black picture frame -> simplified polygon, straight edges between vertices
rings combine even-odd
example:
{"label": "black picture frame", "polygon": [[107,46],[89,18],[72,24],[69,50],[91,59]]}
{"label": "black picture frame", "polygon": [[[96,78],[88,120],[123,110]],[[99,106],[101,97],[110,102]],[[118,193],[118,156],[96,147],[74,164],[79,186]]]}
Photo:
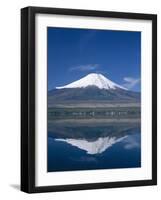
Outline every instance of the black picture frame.
{"label": "black picture frame", "polygon": [[[72,190],[99,189],[108,188],[125,187],[138,186],[157,185],[157,15],[153,14],[126,13],[120,12],[109,12],[105,11],[85,10],[65,9],[57,8],[32,7],[21,8],[21,190],[28,193],[47,192],[65,191]],[[116,18],[129,19],[148,20],[152,20],[152,180],[127,181],[121,182],[94,183],[84,184],[69,185],[51,186],[43,186],[39,187],[35,186],[35,89],[35,24],[35,14],[54,14],[67,15],[82,16],[101,17]]]}

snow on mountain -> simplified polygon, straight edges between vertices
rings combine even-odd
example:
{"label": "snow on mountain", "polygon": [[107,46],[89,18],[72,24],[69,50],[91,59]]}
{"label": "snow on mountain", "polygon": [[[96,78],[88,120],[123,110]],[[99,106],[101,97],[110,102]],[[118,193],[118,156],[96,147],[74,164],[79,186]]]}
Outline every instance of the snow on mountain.
{"label": "snow on mountain", "polygon": [[119,89],[117,88],[122,89],[127,90],[127,89],[113,82],[105,77],[104,75],[95,73],[91,73],[84,77],[79,80],[73,82],[67,85],[59,87],[56,87],[56,89],[73,88],[85,88],[89,86],[95,86],[99,88],[100,89],[108,89],[106,90],[113,89]]}
{"label": "snow on mountain", "polygon": [[95,141],[88,141],[84,139],[71,139],[73,138],[69,139],[55,139],[56,141],[60,141],[65,142],[73,146],[75,146],[79,148],[80,149],[84,150],[89,154],[93,155],[95,154],[99,154],[103,152],[110,147],[116,143],[120,142],[121,141],[127,137],[128,136],[125,136],[117,139],[116,137],[101,137],[99,138]]}

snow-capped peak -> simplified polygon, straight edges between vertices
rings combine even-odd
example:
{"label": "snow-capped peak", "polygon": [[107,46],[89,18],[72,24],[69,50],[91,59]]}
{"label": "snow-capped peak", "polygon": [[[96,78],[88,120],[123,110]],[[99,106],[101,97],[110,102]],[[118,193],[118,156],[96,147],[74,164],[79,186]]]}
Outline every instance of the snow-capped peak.
{"label": "snow-capped peak", "polygon": [[113,89],[118,89],[118,88],[122,89],[127,90],[127,89],[121,86],[120,85],[113,82],[105,77],[104,75],[95,73],[92,73],[88,74],[88,75],[84,77],[79,80],[73,82],[67,85],[59,87],[56,87],[56,89],[73,88],[85,88],[89,86],[94,86],[99,88],[100,89],[108,89],[106,90]]}

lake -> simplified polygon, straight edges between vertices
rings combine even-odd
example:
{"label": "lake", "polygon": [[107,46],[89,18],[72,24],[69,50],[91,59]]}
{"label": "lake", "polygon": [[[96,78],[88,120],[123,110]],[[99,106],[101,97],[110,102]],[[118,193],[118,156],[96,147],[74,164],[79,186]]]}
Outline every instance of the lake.
{"label": "lake", "polygon": [[110,120],[104,119],[83,119],[85,120],[75,119],[62,120],[52,120],[48,122],[48,147],[47,166],[48,172],[63,171],[85,170],[104,169],[132,168],[141,167],[141,138],[140,119],[114,119]]}

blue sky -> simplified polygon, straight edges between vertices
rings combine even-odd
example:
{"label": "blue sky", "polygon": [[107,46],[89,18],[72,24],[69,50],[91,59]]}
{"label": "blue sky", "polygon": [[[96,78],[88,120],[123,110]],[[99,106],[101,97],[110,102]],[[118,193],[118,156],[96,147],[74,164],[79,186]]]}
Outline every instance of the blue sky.
{"label": "blue sky", "polygon": [[101,73],[111,80],[123,86],[135,91],[140,91],[140,87],[141,53],[141,33],[139,32],[120,31],[104,30],[81,29],[67,28],[60,28],[48,27],[47,32],[47,47],[48,77],[48,91],[58,86],[62,86],[70,83],[81,78],[86,75],[94,72]]}

